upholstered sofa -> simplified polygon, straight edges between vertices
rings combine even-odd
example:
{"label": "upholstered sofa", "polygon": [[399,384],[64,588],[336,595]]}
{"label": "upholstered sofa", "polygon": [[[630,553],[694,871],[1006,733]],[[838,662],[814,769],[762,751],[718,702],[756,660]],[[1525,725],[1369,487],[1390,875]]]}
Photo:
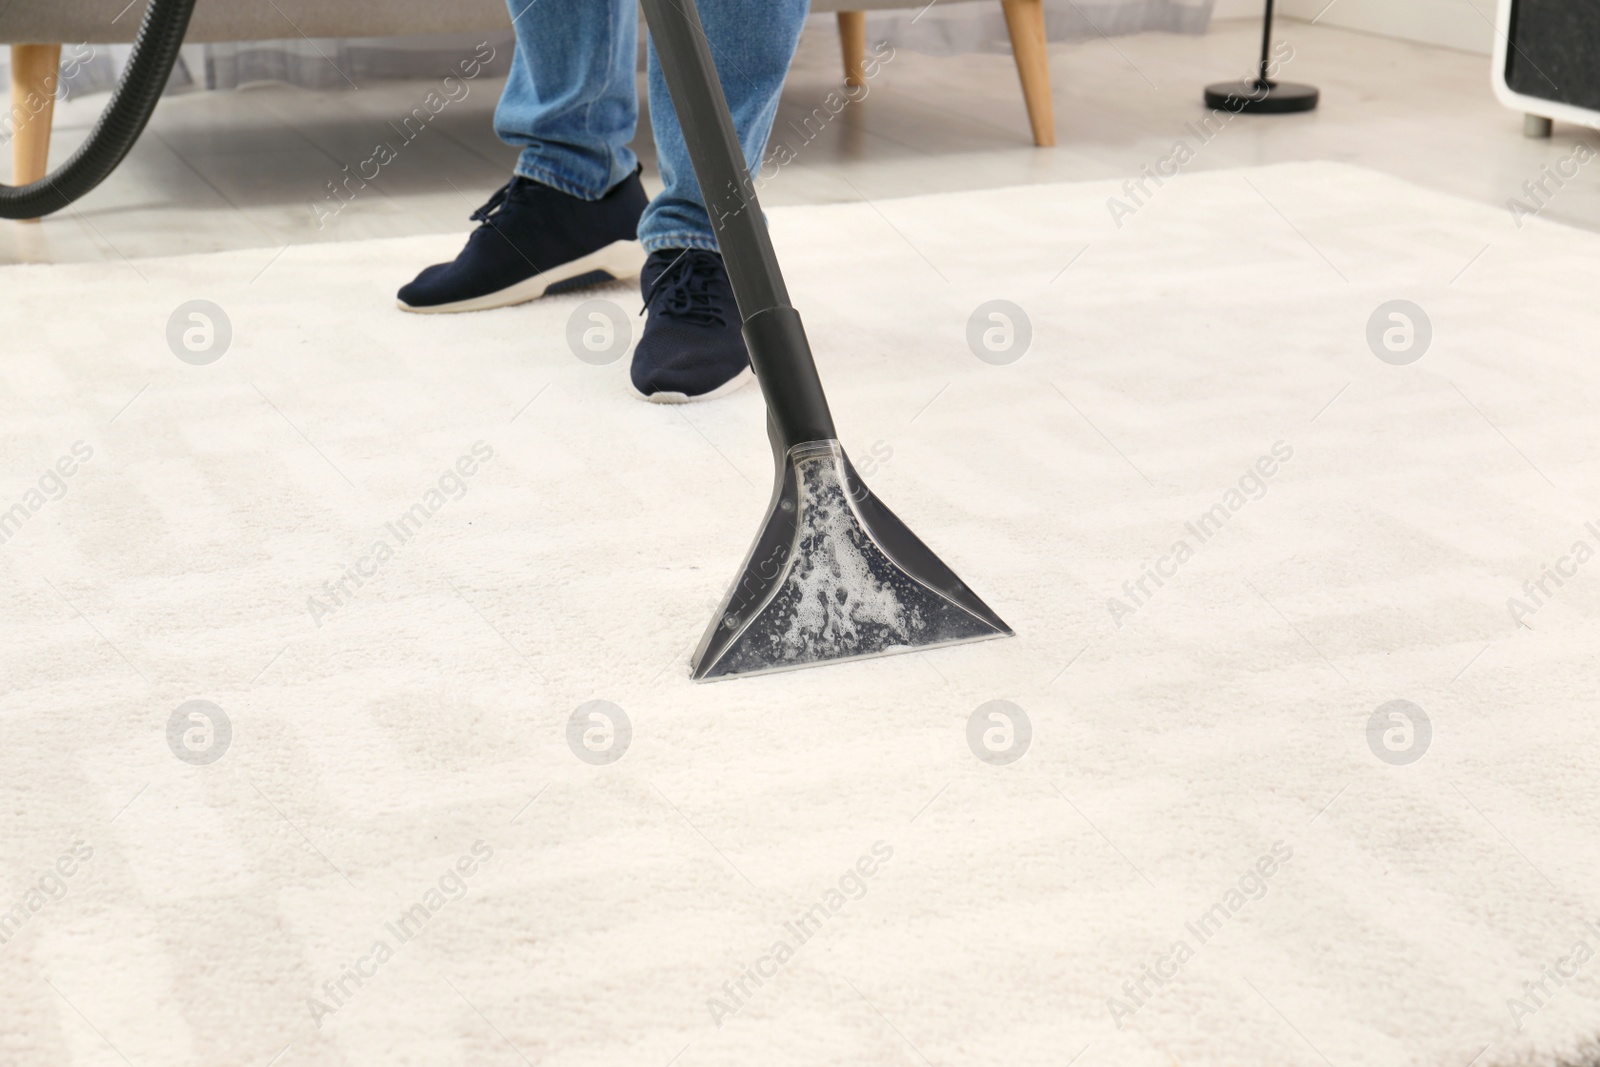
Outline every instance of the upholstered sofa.
{"label": "upholstered sofa", "polygon": [[[405,36],[509,29],[510,17],[505,0],[250,0],[198,0],[186,40],[196,42],[308,38]],[[22,0],[0,6],[0,42],[11,44],[12,97],[13,185],[32,181],[46,173],[51,114],[62,42],[115,43],[133,40],[145,7],[136,0]],[[1054,125],[1045,48],[1042,0],[1001,0],[1010,33],[1035,144],[1054,145]],[[847,82],[858,85],[863,77],[866,9],[923,7],[927,0],[813,0],[812,11],[837,12]],[[15,122],[18,115],[28,115],[28,122]]]}

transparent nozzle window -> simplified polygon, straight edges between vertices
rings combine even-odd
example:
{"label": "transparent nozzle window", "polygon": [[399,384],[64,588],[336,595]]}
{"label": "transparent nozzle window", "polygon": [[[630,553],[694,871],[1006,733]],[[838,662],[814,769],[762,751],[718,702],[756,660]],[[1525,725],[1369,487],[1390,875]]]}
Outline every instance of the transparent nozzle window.
{"label": "transparent nozzle window", "polygon": [[[785,570],[770,598],[752,607],[750,616],[724,615],[720,624],[737,632],[704,675],[710,677],[771,671],[997,636],[1003,633],[912,576],[884,551],[852,506],[845,460],[837,442],[815,442],[793,449],[787,458],[794,468],[795,533]],[[778,506],[784,508],[791,498],[784,494]]]}

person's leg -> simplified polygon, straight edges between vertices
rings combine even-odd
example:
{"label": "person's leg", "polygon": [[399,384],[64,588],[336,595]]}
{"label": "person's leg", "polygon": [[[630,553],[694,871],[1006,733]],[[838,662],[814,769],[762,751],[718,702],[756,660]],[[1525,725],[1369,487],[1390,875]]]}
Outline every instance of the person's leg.
{"label": "person's leg", "polygon": [[[756,173],[776,114],[780,93],[809,8],[809,0],[700,0],[697,7],[750,172]],[[716,251],[716,242],[653,43],[649,48],[648,81],[650,116],[664,190],[649,205],[639,227],[644,250],[695,248]]]}
{"label": "person's leg", "polygon": [[634,0],[508,0],[517,39],[511,70],[495,115],[495,130],[504,141],[522,149],[511,180],[471,217],[481,224],[453,262],[430,266],[397,293],[399,307],[413,312],[455,312],[507,306],[553,293],[638,275],[646,256],[636,237],[638,224],[647,202],[629,143],[636,130],[638,107],[636,86],[637,20]]}
{"label": "person's leg", "polygon": [[[630,377],[638,393],[655,402],[680,402],[716,397],[744,385],[751,377],[738,309],[653,44],[648,73],[651,118],[664,190],[646,209],[638,230],[648,257],[640,278],[650,316],[634,353]],[[699,12],[749,170],[757,172],[777,108],[780,93],[809,6],[807,0],[699,0]]]}
{"label": "person's leg", "polygon": [[635,71],[637,48],[637,15],[634,0],[508,0],[517,40],[511,67],[495,116],[495,131],[504,143],[522,148],[514,173],[582,199],[594,200],[634,172],[637,160],[629,145],[636,131],[638,111]]}

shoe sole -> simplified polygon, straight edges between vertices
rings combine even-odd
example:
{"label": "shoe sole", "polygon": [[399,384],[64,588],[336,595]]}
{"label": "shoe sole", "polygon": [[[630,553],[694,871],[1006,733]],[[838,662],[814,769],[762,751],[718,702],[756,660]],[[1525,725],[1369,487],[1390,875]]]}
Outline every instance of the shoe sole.
{"label": "shoe sole", "polygon": [[631,279],[639,276],[647,256],[639,242],[618,240],[587,255],[535,275],[498,291],[464,300],[436,305],[412,306],[397,298],[396,306],[403,311],[421,314],[456,313],[507,307],[537,299],[549,293],[557,293],[610,281]]}
{"label": "shoe sole", "polygon": [[743,387],[754,379],[752,370],[747,366],[738,374],[722,385],[706,393],[692,396],[679,392],[661,392],[647,395],[630,386],[636,396],[650,403],[659,404],[684,404],[715,399],[729,394]]}

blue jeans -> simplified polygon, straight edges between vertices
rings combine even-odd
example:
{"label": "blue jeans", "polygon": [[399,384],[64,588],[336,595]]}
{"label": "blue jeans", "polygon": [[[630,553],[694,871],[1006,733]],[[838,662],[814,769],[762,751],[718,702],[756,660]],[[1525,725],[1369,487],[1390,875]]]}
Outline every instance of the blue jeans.
{"label": "blue jeans", "polygon": [[[635,0],[508,0],[517,39],[511,70],[495,114],[495,131],[505,143],[522,148],[514,173],[586,200],[596,200],[634,171],[637,157],[629,147],[637,126],[638,104],[635,74],[638,24]],[[780,93],[809,5],[809,0],[700,0],[699,11],[749,168],[756,172],[775,116]],[[650,202],[639,224],[639,237],[647,251],[686,247],[716,251],[717,245],[652,42],[648,59],[649,106],[664,191]]]}

